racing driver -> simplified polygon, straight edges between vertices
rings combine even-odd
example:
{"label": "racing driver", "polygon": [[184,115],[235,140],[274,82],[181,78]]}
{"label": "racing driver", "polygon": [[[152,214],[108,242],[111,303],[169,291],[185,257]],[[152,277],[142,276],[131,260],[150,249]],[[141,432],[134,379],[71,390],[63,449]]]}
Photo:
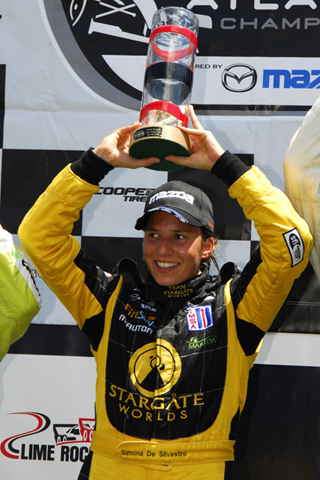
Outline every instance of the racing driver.
{"label": "racing driver", "polygon": [[136,221],[136,229],[144,231],[143,252],[149,275],[143,280],[133,259],[124,259],[108,274],[93,264],[71,233],[80,211],[99,189],[99,182],[114,168],[133,168],[149,166],[160,160],[153,158],[138,160],[129,156],[130,137],[139,124],[118,129],[103,139],[99,146],[84,153],[82,157],[62,170],[24,218],[19,230],[22,245],[42,277],[72,315],[84,333],[89,337],[97,365],[96,402],[96,424],[90,451],[80,472],[79,480],[218,480],[235,478],[234,446],[239,418],[245,403],[249,373],[262,339],[285,300],[295,280],[306,267],[313,241],[307,225],[296,212],[283,192],[275,188],[256,166],[247,167],[235,156],[221,147],[211,132],[204,130],[191,106],[189,113],[194,129],[181,127],[192,139],[191,157],[166,157],[176,164],[207,171],[207,182],[215,175],[227,184],[230,196],[238,201],[248,219],[253,220],[260,237],[260,246],[242,272],[232,262],[223,265],[215,282],[209,282],[209,265],[216,246],[212,205],[202,190],[180,181],[169,182],[152,191],[147,198],[143,215]]}

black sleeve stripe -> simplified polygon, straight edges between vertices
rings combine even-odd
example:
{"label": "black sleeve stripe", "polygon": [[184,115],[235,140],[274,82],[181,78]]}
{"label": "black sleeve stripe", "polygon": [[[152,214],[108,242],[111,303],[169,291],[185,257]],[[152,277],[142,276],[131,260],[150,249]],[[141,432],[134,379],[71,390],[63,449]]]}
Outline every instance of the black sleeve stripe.
{"label": "black sleeve stripe", "polygon": [[218,178],[224,181],[227,185],[229,187],[239,178],[247,171],[251,168],[243,163],[237,156],[231,153],[227,149],[221,156],[214,165],[211,170]]}
{"label": "black sleeve stripe", "polygon": [[98,314],[85,320],[82,330],[88,337],[94,351],[97,351],[103,334],[105,322],[105,310],[109,299],[119,280],[119,276],[112,277],[108,278],[103,270],[96,266],[90,257],[86,256],[83,250],[81,249],[74,261],[77,267],[85,273],[85,284],[97,300],[102,307],[102,311]]}
{"label": "black sleeve stripe", "polygon": [[91,184],[98,185],[99,183],[109,171],[111,171],[114,167],[105,161],[94,153],[91,148],[85,152],[80,159],[76,161],[71,164],[71,169],[77,176]]}
{"label": "black sleeve stripe", "polygon": [[97,315],[86,320],[82,330],[89,339],[93,350],[97,351],[101,340],[103,335],[105,320],[105,312],[104,310]]}
{"label": "black sleeve stripe", "polygon": [[249,356],[254,354],[261,340],[264,336],[265,332],[261,330],[253,324],[247,322],[236,317],[236,325],[238,337],[242,348],[246,355]]}
{"label": "black sleeve stripe", "polygon": [[[260,252],[260,248],[257,248],[253,255],[241,274],[231,282],[231,296],[235,313],[244,295],[249,284],[256,272],[258,267],[262,261]],[[260,329],[256,326],[241,319],[236,316],[236,325],[238,337],[241,345],[246,355],[249,356],[255,353],[256,349],[264,335],[265,332]]]}
{"label": "black sleeve stripe", "polygon": [[231,296],[233,303],[235,312],[237,308],[243,297],[250,282],[256,273],[258,267],[262,261],[260,252],[260,248],[257,248],[253,254],[250,260],[245,267],[241,274],[234,279],[231,284]]}
{"label": "black sleeve stripe", "polygon": [[85,284],[101,305],[104,310],[109,298],[116,286],[118,282],[119,278],[118,276],[108,278],[103,270],[96,266],[90,257],[86,256],[82,248],[80,250],[74,261],[77,267],[84,272],[85,276]]}

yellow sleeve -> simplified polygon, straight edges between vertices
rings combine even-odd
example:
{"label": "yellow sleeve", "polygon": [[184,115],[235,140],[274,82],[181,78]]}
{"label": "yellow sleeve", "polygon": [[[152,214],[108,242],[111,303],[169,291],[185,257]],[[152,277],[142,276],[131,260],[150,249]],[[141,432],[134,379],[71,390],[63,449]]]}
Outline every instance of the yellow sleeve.
{"label": "yellow sleeve", "polygon": [[46,190],[38,199],[22,221],[18,231],[22,246],[37,270],[50,288],[75,319],[81,328],[87,317],[99,313],[99,305],[85,284],[85,276],[83,271],[77,267],[74,261],[80,250],[80,246],[77,240],[71,234],[74,223],[79,218],[80,212],[95,192],[99,190],[99,186],[93,185],[83,180],[73,173],[69,165],[60,172]]}
{"label": "yellow sleeve", "polygon": [[298,214],[285,194],[273,186],[261,171],[256,167],[252,167],[233,184],[229,189],[230,196],[237,199],[247,218],[253,220],[260,237],[261,262],[255,274],[248,285],[237,310],[238,317],[254,324],[263,331],[267,330],[289,294],[295,279],[299,277],[307,265],[313,241],[308,225]]}
{"label": "yellow sleeve", "polygon": [[0,362],[7,352],[11,344],[21,338],[26,331],[31,321],[40,310],[41,302],[41,298],[24,252],[18,247],[14,245],[12,235],[0,226],[0,328]]}

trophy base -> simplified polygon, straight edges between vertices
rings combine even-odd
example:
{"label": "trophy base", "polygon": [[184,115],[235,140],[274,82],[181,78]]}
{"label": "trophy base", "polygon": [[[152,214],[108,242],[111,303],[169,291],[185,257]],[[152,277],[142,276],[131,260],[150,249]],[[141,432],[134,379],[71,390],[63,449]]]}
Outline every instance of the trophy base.
{"label": "trophy base", "polygon": [[182,167],[164,159],[167,155],[185,156],[183,157],[190,156],[191,148],[191,142],[189,136],[177,128],[172,126],[152,124],[153,125],[144,126],[137,129],[132,136],[132,141],[129,152],[132,157],[139,159],[152,157],[154,156],[160,158],[160,163],[155,164],[148,167],[149,169],[161,171],[171,171],[181,169]]}

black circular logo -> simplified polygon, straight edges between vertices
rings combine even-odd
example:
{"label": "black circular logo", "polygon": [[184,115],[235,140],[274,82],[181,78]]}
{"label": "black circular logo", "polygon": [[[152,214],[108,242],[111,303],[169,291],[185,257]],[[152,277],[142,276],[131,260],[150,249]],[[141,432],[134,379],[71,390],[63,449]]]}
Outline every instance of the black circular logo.
{"label": "black circular logo", "polygon": [[153,14],[159,9],[153,0],[116,0],[106,2],[99,0],[58,0],[54,3],[50,0],[42,0],[44,5],[51,32],[66,60],[84,84],[101,97],[112,103],[131,110],[139,110],[145,69],[146,59]]}

